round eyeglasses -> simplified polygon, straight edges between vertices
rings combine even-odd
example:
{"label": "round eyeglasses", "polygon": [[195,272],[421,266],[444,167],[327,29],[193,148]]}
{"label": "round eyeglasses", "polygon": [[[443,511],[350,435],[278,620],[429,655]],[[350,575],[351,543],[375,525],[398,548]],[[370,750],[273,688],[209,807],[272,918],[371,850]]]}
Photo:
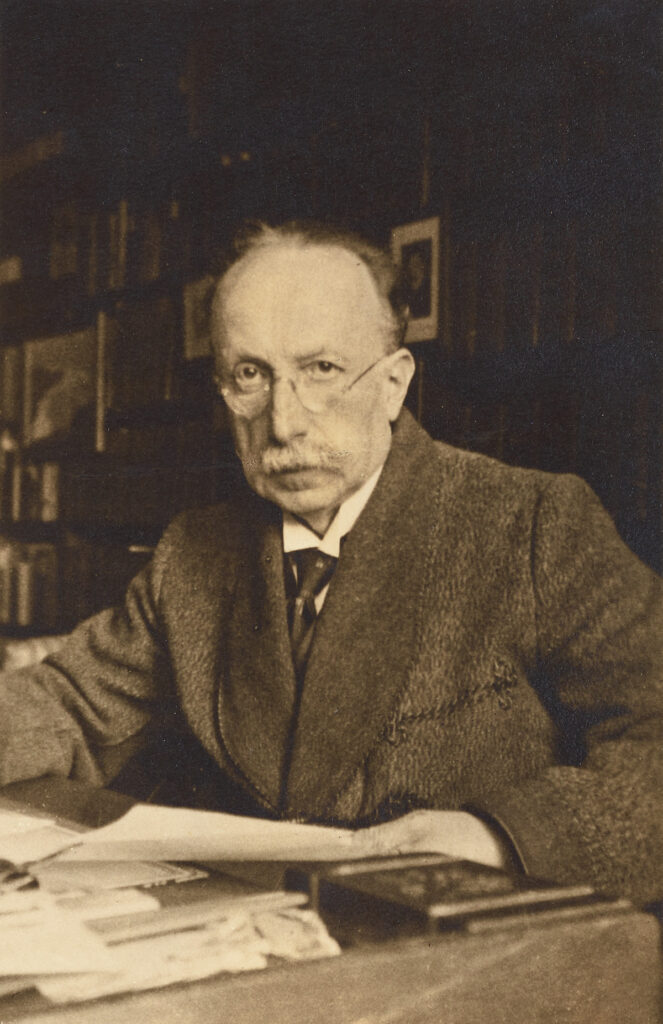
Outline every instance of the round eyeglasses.
{"label": "round eyeglasses", "polygon": [[393,353],[389,352],[373,362],[347,384],[343,380],[343,371],[329,361],[317,360],[295,371],[292,375],[279,377],[263,364],[247,361],[240,362],[229,374],[215,373],[214,380],[219,392],[232,412],[246,419],[252,419],[261,414],[269,405],[275,383],[279,380],[288,381],[299,402],[309,412],[320,413],[334,406],[363,378],[380,363]]}

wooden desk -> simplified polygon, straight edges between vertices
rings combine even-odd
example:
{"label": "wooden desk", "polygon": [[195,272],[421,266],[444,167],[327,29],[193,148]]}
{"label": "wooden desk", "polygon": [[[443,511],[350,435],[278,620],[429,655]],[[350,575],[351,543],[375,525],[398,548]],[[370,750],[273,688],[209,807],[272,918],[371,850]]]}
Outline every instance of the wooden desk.
{"label": "wooden desk", "polygon": [[[611,1024],[657,1024],[660,1020],[660,963],[658,923],[651,915],[637,912],[556,922],[543,927],[535,921],[513,929],[466,936],[423,937],[354,948],[338,958],[305,964],[280,965],[264,971],[235,977],[220,976],[200,982],[64,1008],[41,1009],[30,996],[0,1001],[0,1020],[36,1024],[153,1024],[398,1024]],[[73,817],[77,804],[88,824],[97,815],[106,820],[124,809],[113,794],[91,792],[88,788],[44,782],[7,788],[4,793],[30,802],[32,806]]]}

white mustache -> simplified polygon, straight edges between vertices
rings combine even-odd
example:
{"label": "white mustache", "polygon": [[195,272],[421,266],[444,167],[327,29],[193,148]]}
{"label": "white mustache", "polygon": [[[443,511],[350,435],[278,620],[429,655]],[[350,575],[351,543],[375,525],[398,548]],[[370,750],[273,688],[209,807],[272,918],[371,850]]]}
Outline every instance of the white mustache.
{"label": "white mustache", "polygon": [[304,443],[295,443],[285,448],[270,447],[263,450],[258,457],[251,458],[244,460],[251,463],[250,468],[255,469],[265,474],[269,474],[290,471],[317,470],[333,467],[346,458],[350,452],[328,448],[322,448]]}

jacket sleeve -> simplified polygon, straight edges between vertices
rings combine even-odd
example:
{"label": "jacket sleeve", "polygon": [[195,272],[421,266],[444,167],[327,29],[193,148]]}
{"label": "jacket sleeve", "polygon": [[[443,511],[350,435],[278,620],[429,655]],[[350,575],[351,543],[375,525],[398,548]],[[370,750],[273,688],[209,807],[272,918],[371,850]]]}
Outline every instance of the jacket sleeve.
{"label": "jacket sleeve", "polygon": [[48,775],[68,776],[97,784],[108,781],[139,744],[140,737],[157,712],[167,706],[172,690],[170,663],[166,645],[161,633],[158,607],[160,587],[172,545],[167,531],[149,565],[130,583],[123,605],[100,613],[79,625],[62,648],[36,667],[0,674],[0,784]]}
{"label": "jacket sleeve", "polygon": [[489,794],[480,807],[500,823],[511,838],[528,874],[565,882],[587,879],[601,890],[628,895],[643,902],[663,896],[663,597],[660,579],[628,551],[591,489],[576,477],[554,477],[540,499],[532,535],[531,564],[537,621],[539,693],[560,728],[560,764],[505,791]]}

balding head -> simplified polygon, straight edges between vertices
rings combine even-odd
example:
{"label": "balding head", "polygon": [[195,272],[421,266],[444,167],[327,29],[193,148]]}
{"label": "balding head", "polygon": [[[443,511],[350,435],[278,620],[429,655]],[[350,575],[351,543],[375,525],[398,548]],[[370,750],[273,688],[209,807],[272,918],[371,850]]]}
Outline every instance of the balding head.
{"label": "balding head", "polygon": [[[324,277],[324,264],[338,256],[339,269],[344,263],[358,272],[351,282],[349,273],[343,285],[347,290],[345,301],[356,300],[355,312],[359,313],[359,303],[364,304],[362,314],[371,333],[380,332],[385,351],[394,351],[402,344],[407,324],[407,307],[403,297],[400,275],[388,252],[353,233],[311,222],[293,221],[277,227],[259,223],[246,227],[236,236],[230,255],[214,296],[213,313],[216,329],[223,328],[230,292],[240,281],[245,270],[262,256],[279,251],[280,267],[285,279],[290,268],[298,274],[298,266],[303,262],[310,266],[317,265]],[[306,249],[311,258],[302,261],[297,258]],[[316,301],[311,280],[311,302]]]}

